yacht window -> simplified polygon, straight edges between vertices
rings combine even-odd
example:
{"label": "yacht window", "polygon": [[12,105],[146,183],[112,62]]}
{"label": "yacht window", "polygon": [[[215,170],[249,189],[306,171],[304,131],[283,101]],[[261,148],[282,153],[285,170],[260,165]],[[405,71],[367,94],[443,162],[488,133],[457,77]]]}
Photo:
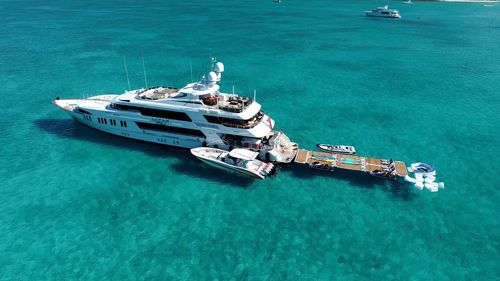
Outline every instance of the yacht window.
{"label": "yacht window", "polygon": [[140,122],[136,122],[137,126],[142,129],[153,130],[171,133],[187,135],[195,136],[200,137],[205,137],[205,136],[202,131],[198,130],[184,128],[168,126],[163,125],[155,124]]}
{"label": "yacht window", "polygon": [[191,119],[186,113],[182,112],[173,111],[156,109],[139,107],[135,106],[126,105],[118,104],[114,104],[114,108],[122,110],[138,110],[142,115],[147,116],[163,118],[167,119],[171,119],[191,122],[192,120]]}
{"label": "yacht window", "polygon": [[87,111],[80,108],[78,108],[77,111],[79,113],[91,115],[91,113]]}
{"label": "yacht window", "polygon": [[205,119],[210,123],[219,124],[221,124],[228,127],[251,128],[255,127],[260,121],[264,115],[264,111],[259,111],[256,115],[251,118],[246,120],[240,119],[234,119],[223,117],[204,115]]}

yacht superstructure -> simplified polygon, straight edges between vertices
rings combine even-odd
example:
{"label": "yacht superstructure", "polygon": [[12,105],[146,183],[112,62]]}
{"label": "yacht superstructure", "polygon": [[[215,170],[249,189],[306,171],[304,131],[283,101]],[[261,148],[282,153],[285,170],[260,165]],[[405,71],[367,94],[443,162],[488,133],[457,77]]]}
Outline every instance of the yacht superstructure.
{"label": "yacht superstructure", "polygon": [[259,156],[262,160],[289,163],[294,159],[298,149],[296,144],[290,141],[284,133],[278,131],[274,131],[275,121],[262,111],[261,105],[252,99],[234,94],[222,93],[218,83],[225,66],[220,62],[214,63],[208,77],[180,88],[162,86],[128,91],[120,95],[99,95],[84,99],[57,99],[52,102],[67,112],[76,120],[90,127],[109,133],[125,137],[162,144],[186,148],[205,146],[230,150],[234,148],[242,147],[259,152]]}

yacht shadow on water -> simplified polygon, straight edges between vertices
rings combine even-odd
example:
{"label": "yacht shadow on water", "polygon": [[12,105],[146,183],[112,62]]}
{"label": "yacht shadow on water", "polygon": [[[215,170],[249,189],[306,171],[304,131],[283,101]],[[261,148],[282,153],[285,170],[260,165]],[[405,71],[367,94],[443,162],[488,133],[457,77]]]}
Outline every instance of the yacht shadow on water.
{"label": "yacht shadow on water", "polygon": [[242,188],[246,188],[251,186],[253,181],[252,179],[236,176],[229,176],[223,171],[205,165],[191,155],[187,149],[174,147],[121,137],[103,132],[90,128],[71,119],[39,119],[34,121],[35,126],[41,130],[61,138],[74,139],[121,148],[129,150],[133,150],[148,154],[153,157],[163,158],[165,157],[176,158],[178,161],[170,166],[166,166],[165,169],[172,169],[177,172],[198,178],[202,178],[228,186]]}
{"label": "yacht shadow on water", "polygon": [[[220,183],[221,185],[242,188],[247,188],[251,187],[254,181],[253,179],[227,173],[218,169],[205,165],[191,155],[187,149],[172,147],[113,135],[90,128],[71,119],[38,119],[33,122],[40,130],[62,138],[75,139],[131,150],[139,151],[147,154],[153,157],[163,158],[165,157],[176,158],[178,161],[170,166],[166,166],[165,169],[171,169],[179,173],[194,177],[206,179],[210,181]],[[323,177],[335,180],[348,181],[350,185],[362,188],[379,188],[390,193],[392,197],[407,200],[411,200],[415,195],[410,189],[410,187],[397,181],[391,180],[386,180],[375,178],[367,174],[339,169],[329,172],[321,171],[309,168],[305,165],[287,165],[281,168],[290,172],[293,177],[304,179],[315,177]]]}
{"label": "yacht shadow on water", "polygon": [[411,191],[411,187],[404,183],[399,181],[376,178],[366,173],[340,169],[336,169],[332,172],[318,170],[310,168],[305,165],[294,165],[287,168],[295,177],[303,179],[318,177],[331,178],[333,180],[348,182],[352,186],[359,188],[373,189],[377,188],[385,191],[389,193],[391,197],[396,199],[411,200],[417,195]]}

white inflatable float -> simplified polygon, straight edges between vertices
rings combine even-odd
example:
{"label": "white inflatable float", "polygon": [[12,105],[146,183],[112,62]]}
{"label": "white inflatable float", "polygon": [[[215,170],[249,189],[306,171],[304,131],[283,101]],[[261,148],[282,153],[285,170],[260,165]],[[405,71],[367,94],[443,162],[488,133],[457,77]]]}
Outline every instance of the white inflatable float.
{"label": "white inflatable float", "polygon": [[414,174],[415,178],[410,177],[409,175],[405,176],[405,181],[413,183],[415,187],[421,190],[425,187],[427,189],[432,192],[436,192],[440,189],[444,189],[444,182],[435,182],[436,178],[436,172],[435,168],[431,165],[424,163],[412,163],[408,169],[409,172]]}

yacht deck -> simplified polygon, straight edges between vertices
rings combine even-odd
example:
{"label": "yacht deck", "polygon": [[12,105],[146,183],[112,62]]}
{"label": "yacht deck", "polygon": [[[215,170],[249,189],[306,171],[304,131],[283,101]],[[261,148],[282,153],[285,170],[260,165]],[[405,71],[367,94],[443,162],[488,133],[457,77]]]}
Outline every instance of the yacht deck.
{"label": "yacht deck", "polygon": [[[300,148],[295,159],[295,163],[306,164],[317,162],[331,166],[335,168],[365,172],[370,172],[383,169],[388,169],[390,165],[389,160],[364,157],[355,155],[351,155],[304,150]],[[393,161],[395,167],[394,174],[400,177],[404,177],[408,174],[405,163],[401,161]]]}

